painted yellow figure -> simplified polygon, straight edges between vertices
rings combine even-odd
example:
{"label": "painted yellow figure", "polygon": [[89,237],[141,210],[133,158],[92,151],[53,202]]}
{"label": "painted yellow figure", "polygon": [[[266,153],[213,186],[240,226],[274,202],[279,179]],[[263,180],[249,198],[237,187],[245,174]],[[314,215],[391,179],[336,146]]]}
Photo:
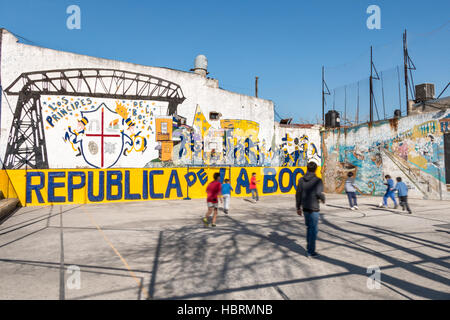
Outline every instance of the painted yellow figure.
{"label": "painted yellow figure", "polygon": [[125,106],[118,101],[116,101],[116,107],[115,111],[123,118],[122,123],[127,126],[127,130],[129,130],[129,134],[124,133],[121,129],[121,134],[125,136],[126,140],[125,145],[126,147],[123,153],[125,156],[131,153],[133,150],[137,152],[144,152],[147,147],[147,142],[146,138],[140,135],[141,131],[135,133],[136,124],[132,120],[132,119],[128,117],[128,112]]}
{"label": "painted yellow figure", "polygon": [[79,138],[83,136],[85,132],[86,126],[87,125],[89,121],[86,117],[83,117],[79,120],[78,121],[76,130],[72,130],[71,126],[68,126],[67,131],[64,137],[64,141],[69,141],[71,145],[72,148],[75,152],[78,151],[77,157],[81,155],[81,151],[80,147],[76,147],[75,145],[80,143],[81,140]]}
{"label": "painted yellow figure", "polygon": [[131,139],[131,143],[129,143],[130,147],[131,148],[126,148],[125,151],[126,154],[130,154],[133,150],[137,152],[144,152],[147,146],[147,142],[145,138],[139,135],[140,133],[139,131],[137,134],[133,134],[128,137]]}

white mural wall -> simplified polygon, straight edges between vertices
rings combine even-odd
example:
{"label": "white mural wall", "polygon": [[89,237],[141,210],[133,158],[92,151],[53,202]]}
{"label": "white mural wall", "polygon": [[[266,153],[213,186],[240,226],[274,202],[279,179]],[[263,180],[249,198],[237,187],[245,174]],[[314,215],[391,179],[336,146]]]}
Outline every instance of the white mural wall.
{"label": "white mural wall", "polygon": [[[131,167],[220,163],[234,165],[246,165],[271,164],[277,151],[274,147],[274,121],[273,102],[220,89],[217,80],[206,78],[195,73],[147,66],[86,56],[18,43],[17,38],[3,29],[0,66],[2,93],[0,132],[0,159],[6,160],[8,144],[16,134],[10,150],[19,153],[22,147],[28,150],[46,149],[49,168],[106,167]],[[174,114],[185,119],[185,124],[168,114],[170,96],[160,88],[160,95],[167,99],[147,99],[115,97],[113,93],[127,84],[115,80],[107,84],[109,96],[103,97],[88,94],[76,95],[77,87],[72,95],[55,94],[60,88],[60,82],[65,84],[64,90],[73,90],[63,75],[67,69],[73,72],[79,69],[81,73],[109,70],[118,74],[125,72],[135,73],[137,77],[155,77],[160,80],[149,85],[152,89],[159,82],[169,82],[169,86],[176,85],[184,100],[177,105]],[[61,79],[52,82],[58,86],[57,91],[51,82],[42,85],[38,103],[28,95],[29,103],[37,103],[42,112],[43,138],[39,136],[39,144],[20,141],[20,136],[25,136],[29,139],[32,135],[18,133],[19,128],[17,112],[17,106],[27,106],[28,101],[21,103],[21,95],[27,92],[22,87],[24,78],[15,83],[23,74],[43,72],[40,79],[46,78],[44,71],[61,70]],[[98,79],[92,78],[86,80],[80,76],[79,83],[93,91],[104,85]],[[23,159],[18,162],[11,158],[11,168],[20,168],[33,163],[33,156],[25,161],[26,155],[16,156]],[[215,120],[210,117],[212,112],[220,113],[220,119]],[[117,109],[120,103],[127,113],[121,114]],[[4,91],[15,82],[12,94]],[[138,91],[153,92],[146,87],[138,87]],[[41,132],[40,128],[35,122],[33,130]],[[45,95],[46,90],[54,91]],[[164,121],[156,122],[165,117]]]}
{"label": "white mural wall", "polygon": [[53,96],[41,96],[45,135],[50,168],[63,168],[68,166],[76,168],[90,167],[97,168],[124,167],[131,165],[138,167],[143,167],[152,160],[159,157],[159,152],[156,147],[156,118],[167,114],[167,102],[134,100],[122,100],[79,97]]}

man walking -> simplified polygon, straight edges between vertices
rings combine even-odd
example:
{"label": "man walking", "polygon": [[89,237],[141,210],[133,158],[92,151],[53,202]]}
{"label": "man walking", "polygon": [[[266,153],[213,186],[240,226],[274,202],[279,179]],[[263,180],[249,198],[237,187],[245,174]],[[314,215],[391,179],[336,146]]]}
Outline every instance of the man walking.
{"label": "man walking", "polygon": [[409,207],[407,198],[408,194],[408,189],[407,185],[403,182],[401,177],[397,177],[396,179],[397,183],[394,189],[396,191],[398,191],[398,195],[400,203],[400,207],[401,206],[403,211],[406,209],[409,214],[412,214],[410,207]]}
{"label": "man walking", "polygon": [[382,207],[387,207],[387,202],[388,198],[391,198],[393,200],[394,204],[394,209],[397,209],[398,206],[395,197],[394,186],[394,182],[389,174],[385,176],[386,182],[387,183],[383,183],[387,186],[386,192],[383,198],[383,202],[379,204],[380,209]]}
{"label": "man walking", "polygon": [[207,204],[208,210],[205,217],[202,220],[206,227],[209,225],[209,218],[213,211],[214,212],[211,224],[212,227],[216,227],[216,220],[218,212],[218,198],[222,196],[220,195],[221,191],[220,173],[216,172],[213,177],[214,180],[208,186],[206,190],[207,194]]}
{"label": "man walking", "polygon": [[320,210],[319,199],[325,204],[325,196],[323,192],[323,184],[321,179],[316,176],[317,164],[313,162],[309,162],[307,165],[307,173],[299,180],[296,193],[296,201],[297,215],[302,216],[304,212],[305,223],[307,227],[307,234],[306,238],[307,242],[307,257],[313,256],[312,257],[318,256],[315,244],[318,232],[319,210]]}

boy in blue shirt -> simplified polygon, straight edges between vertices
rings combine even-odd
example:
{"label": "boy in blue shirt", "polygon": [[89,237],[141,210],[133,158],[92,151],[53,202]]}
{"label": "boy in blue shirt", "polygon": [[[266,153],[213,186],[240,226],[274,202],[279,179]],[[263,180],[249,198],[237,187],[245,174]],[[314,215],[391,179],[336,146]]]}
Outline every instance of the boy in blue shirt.
{"label": "boy in blue shirt", "polygon": [[227,214],[228,214],[229,207],[231,196],[231,190],[233,190],[233,188],[231,186],[230,181],[229,179],[225,179],[223,184],[222,185],[222,193],[224,204],[224,213]]}
{"label": "boy in blue shirt", "polygon": [[383,198],[383,202],[378,206],[381,207],[387,207],[387,199],[390,198],[393,200],[394,204],[394,209],[397,209],[398,206],[395,197],[395,193],[394,182],[389,174],[385,176],[386,182],[387,183],[383,183],[387,186],[387,188],[386,192]]}
{"label": "boy in blue shirt", "polygon": [[404,183],[400,177],[396,177],[397,183],[394,189],[395,190],[398,192],[399,201],[403,211],[406,209],[410,215],[412,213],[409,206],[407,201],[408,189],[407,185]]}

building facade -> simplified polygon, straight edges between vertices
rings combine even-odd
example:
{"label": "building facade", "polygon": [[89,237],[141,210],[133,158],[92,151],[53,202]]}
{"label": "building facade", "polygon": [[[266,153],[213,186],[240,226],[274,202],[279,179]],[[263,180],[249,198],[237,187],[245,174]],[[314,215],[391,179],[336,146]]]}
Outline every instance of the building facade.
{"label": "building facade", "polygon": [[[60,51],[19,43],[17,38],[6,30],[2,29],[0,35],[0,83],[1,87],[0,122],[0,158],[4,170],[95,170],[159,168],[222,167],[254,167],[258,175],[265,177],[264,168],[292,167],[291,174],[299,167],[305,165],[308,157],[320,163],[320,138],[318,128],[283,128],[274,121],[274,105],[272,101],[236,93],[221,89],[218,80],[207,77],[207,59],[202,56],[197,57],[193,72],[139,65]],[[23,183],[28,186],[35,185],[31,178]],[[286,176],[287,182],[297,180],[297,174],[294,178]],[[42,177],[43,188],[47,188],[48,181]],[[290,182],[289,193],[293,190],[294,184]]]}

